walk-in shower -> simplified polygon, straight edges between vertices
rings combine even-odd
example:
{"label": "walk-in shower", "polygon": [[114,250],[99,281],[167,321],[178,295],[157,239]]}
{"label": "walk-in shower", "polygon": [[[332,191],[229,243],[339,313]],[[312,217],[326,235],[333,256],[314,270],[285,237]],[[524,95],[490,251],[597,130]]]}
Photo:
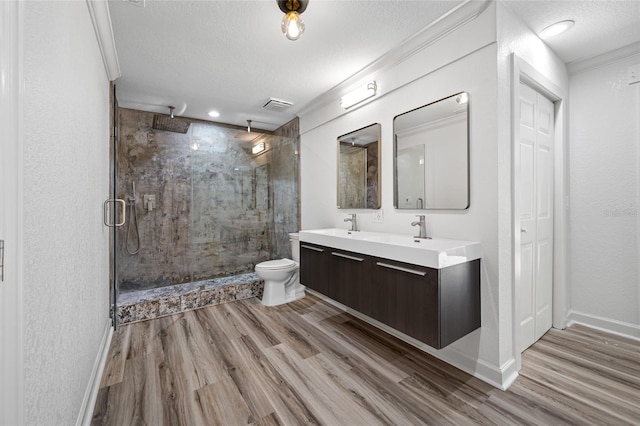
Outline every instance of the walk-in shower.
{"label": "walk-in shower", "polygon": [[[124,295],[131,292],[242,274],[252,272],[257,263],[278,257],[291,257],[287,234],[299,230],[298,198],[298,139],[279,136],[201,121],[189,120],[188,130],[185,134],[154,129],[154,113],[120,108],[118,114],[117,198],[134,200],[129,209],[137,212],[136,223],[132,223],[127,236],[127,226],[120,229],[117,253],[119,294]],[[138,252],[126,249],[134,243],[133,228],[136,224],[139,241]],[[267,150],[257,154],[252,154],[252,147],[263,142]],[[152,210],[142,201],[153,196],[155,200]]]}

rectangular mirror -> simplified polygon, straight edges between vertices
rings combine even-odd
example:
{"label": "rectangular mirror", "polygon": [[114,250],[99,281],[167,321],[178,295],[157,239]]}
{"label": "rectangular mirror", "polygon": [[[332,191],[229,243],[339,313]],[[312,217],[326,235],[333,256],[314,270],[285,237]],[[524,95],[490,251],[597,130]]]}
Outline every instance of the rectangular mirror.
{"label": "rectangular mirror", "polygon": [[469,156],[468,115],[469,95],[465,91],[396,116],[394,122],[394,204],[397,209],[428,210],[444,209],[451,210],[460,210],[469,208]]}
{"label": "rectangular mirror", "polygon": [[337,208],[342,209],[380,209],[380,124],[376,123],[363,128],[338,137],[337,197]]}

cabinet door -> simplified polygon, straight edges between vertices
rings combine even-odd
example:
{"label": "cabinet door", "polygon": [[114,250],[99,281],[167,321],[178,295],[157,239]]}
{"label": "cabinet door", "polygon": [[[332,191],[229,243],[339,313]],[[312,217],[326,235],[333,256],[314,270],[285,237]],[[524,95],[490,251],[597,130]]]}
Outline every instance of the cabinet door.
{"label": "cabinet door", "polygon": [[329,267],[328,262],[328,249],[324,247],[304,242],[300,242],[300,282],[301,284],[322,294],[328,296],[328,271]]}
{"label": "cabinet door", "polygon": [[[439,348],[438,276],[438,270],[384,259],[377,259],[374,274],[375,287],[383,289],[381,295],[386,301],[386,307],[382,313],[383,317],[377,319],[390,326],[435,348]],[[377,305],[375,309],[381,309]]]}
{"label": "cabinet door", "polygon": [[361,254],[335,249],[330,249],[329,280],[329,297],[355,310],[361,310],[361,294],[363,286],[367,280],[371,266],[371,258]]}

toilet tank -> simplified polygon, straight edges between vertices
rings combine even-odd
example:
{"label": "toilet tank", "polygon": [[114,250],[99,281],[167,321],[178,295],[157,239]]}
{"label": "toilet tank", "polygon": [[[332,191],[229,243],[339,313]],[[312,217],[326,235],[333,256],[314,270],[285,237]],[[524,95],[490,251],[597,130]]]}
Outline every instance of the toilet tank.
{"label": "toilet tank", "polygon": [[299,262],[300,253],[299,238],[299,234],[297,233],[290,233],[289,236],[290,242],[291,244],[292,260]]}

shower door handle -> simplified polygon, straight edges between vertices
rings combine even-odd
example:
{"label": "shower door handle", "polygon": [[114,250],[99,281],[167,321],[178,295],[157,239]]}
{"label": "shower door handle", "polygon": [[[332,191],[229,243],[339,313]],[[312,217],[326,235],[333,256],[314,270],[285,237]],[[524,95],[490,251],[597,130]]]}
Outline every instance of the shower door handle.
{"label": "shower door handle", "polygon": [[[103,205],[103,221],[105,226],[110,227],[119,227],[125,224],[126,218],[126,205],[125,200],[121,199],[107,199]],[[122,208],[121,222],[115,222],[118,214],[114,215],[114,222],[110,224],[109,219],[109,204],[113,204],[115,206],[118,204],[120,204]]]}

